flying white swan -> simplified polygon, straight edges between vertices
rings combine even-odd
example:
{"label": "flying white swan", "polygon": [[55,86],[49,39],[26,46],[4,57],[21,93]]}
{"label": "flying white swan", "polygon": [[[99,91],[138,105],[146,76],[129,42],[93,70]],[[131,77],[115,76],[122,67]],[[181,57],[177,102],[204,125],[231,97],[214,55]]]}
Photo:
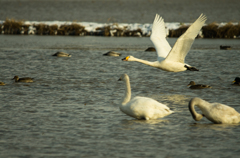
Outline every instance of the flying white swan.
{"label": "flying white swan", "polygon": [[185,58],[191,47],[193,43],[195,38],[198,34],[207,19],[205,15],[201,14],[199,18],[190,26],[184,34],[179,37],[172,49],[168,42],[167,43],[166,36],[164,20],[157,13],[152,27],[152,33],[150,38],[154,45],[157,51],[158,58],[157,61],[153,62],[148,61],[136,58],[132,56],[128,56],[121,60],[126,61],[135,61],[154,67],[167,71],[174,72],[178,72],[188,70],[194,71],[198,71],[199,70],[185,63],[184,63]]}
{"label": "flying white swan", "polygon": [[[197,121],[201,120],[204,115],[208,120],[209,120],[214,123],[219,124],[230,124],[239,123],[240,121],[240,114],[233,108],[223,104],[217,103],[210,103],[202,99],[196,97],[196,98],[191,99],[189,103],[189,111],[191,112],[193,119]],[[202,112],[202,114],[197,113],[194,108],[195,105],[200,108],[200,109]]]}
{"label": "flying white swan", "polygon": [[174,112],[165,105],[160,103],[153,99],[145,97],[136,97],[132,99],[131,98],[131,90],[129,77],[127,74],[123,74],[120,78],[119,80],[121,81],[122,79],[125,83],[125,95],[122,102],[119,107],[122,112],[128,115],[137,119],[143,119],[147,120],[161,118],[170,114]]}

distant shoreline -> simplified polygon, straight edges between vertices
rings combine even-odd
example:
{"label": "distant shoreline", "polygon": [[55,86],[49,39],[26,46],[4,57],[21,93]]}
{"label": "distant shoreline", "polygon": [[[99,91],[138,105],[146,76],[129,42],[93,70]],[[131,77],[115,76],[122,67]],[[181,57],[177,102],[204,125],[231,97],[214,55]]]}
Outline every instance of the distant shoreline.
{"label": "distant shoreline", "polygon": [[[105,36],[128,37],[150,37],[151,33],[152,24],[147,23],[145,24],[141,24],[137,23],[133,24],[121,23],[97,23],[83,22],[51,21],[47,21],[43,22],[37,21],[26,21],[10,19],[6,19],[5,21],[0,21],[0,34],[4,34],[11,35],[9,34],[24,35],[62,35],[85,36]],[[210,23],[203,26],[202,31],[199,33],[198,38],[232,38],[230,39],[236,38],[240,39],[240,23]],[[165,23],[167,36],[170,37],[180,37],[187,29],[191,24],[190,22],[185,24],[181,23]]]}

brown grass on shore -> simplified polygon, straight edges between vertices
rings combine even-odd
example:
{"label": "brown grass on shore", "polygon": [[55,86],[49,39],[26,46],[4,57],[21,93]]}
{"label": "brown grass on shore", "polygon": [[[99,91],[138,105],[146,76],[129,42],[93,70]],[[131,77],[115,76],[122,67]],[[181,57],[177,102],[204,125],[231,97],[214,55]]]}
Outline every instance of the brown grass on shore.
{"label": "brown grass on shore", "polygon": [[141,29],[139,28],[135,30],[128,30],[125,32],[125,36],[139,37],[142,37],[143,34]]}
{"label": "brown grass on shore", "polygon": [[57,34],[60,35],[69,35],[69,28],[70,30],[69,25],[65,24],[64,24],[62,25],[61,25],[57,31]]}
{"label": "brown grass on shore", "polygon": [[202,27],[202,33],[205,39],[206,38],[216,38],[217,36],[217,31],[218,33],[217,29],[218,31],[218,26],[216,22],[212,22],[214,23],[211,23],[207,25]]}
{"label": "brown grass on shore", "polygon": [[49,35],[57,35],[58,25],[56,24],[52,25],[50,25],[49,28]]}
{"label": "brown grass on shore", "polygon": [[94,30],[98,31],[95,33],[95,35],[100,36],[111,36],[111,31],[110,33],[111,29],[110,26],[106,26],[102,27],[98,27]]}
{"label": "brown grass on shore", "polygon": [[235,38],[240,36],[240,23],[236,24],[238,25],[233,25],[227,32],[228,38]]}
{"label": "brown grass on shore", "polygon": [[232,23],[227,23],[227,24],[223,26],[218,28],[217,34],[217,38],[229,38],[228,31],[228,30],[232,29],[230,28],[234,26],[233,25]]}
{"label": "brown grass on shore", "polygon": [[[226,25],[219,27],[219,25],[215,22],[214,22],[202,27],[202,34],[204,38],[235,38],[240,36],[240,23],[237,25],[233,25],[231,22],[226,24]],[[189,26],[186,26],[184,25],[179,28],[175,30],[169,30],[169,34],[168,37],[179,37],[187,30]]]}
{"label": "brown grass on shore", "polygon": [[119,36],[117,37],[121,36],[119,37],[123,36],[126,36],[126,31],[128,30],[128,26],[125,26],[122,28],[119,27],[118,23],[114,23],[113,25],[115,26],[115,32],[112,34],[115,36]]}
{"label": "brown grass on shore", "polygon": [[85,35],[86,33],[85,27],[81,25],[76,23],[73,23],[69,25],[68,24],[64,24],[60,26],[61,27],[57,30],[57,34],[60,35]]}
{"label": "brown grass on shore", "polygon": [[129,30],[126,26],[122,28],[118,27],[117,23],[112,25],[116,27],[114,27],[110,26],[110,25],[102,27],[100,27],[96,28],[97,32],[93,35],[104,36],[118,36],[118,37],[122,36],[126,36],[141,37],[143,34],[141,29],[139,28],[135,30]]}
{"label": "brown grass on shore", "polygon": [[18,20],[20,21],[13,19],[9,19],[7,18],[3,24],[4,25],[3,32],[4,30],[4,34],[20,34],[22,29],[22,27],[24,23],[24,21],[22,20]]}
{"label": "brown grass on shore", "polygon": [[212,23],[207,25],[202,28],[202,31],[204,38],[235,38],[239,36],[240,36],[240,24],[236,25],[234,25],[230,22],[225,25],[220,27],[219,26],[219,25],[215,23]]}
{"label": "brown grass on shore", "polygon": [[[29,34],[30,32],[34,34],[34,30],[36,29],[36,34],[39,35],[81,35],[110,36],[134,36],[138,37],[147,36],[149,35],[143,35],[142,29],[131,30],[126,26],[122,28],[116,23],[102,27],[98,27],[95,31],[91,32],[86,31],[84,26],[76,23],[68,24],[64,24],[60,26],[56,25],[50,25],[39,23],[41,24],[33,24],[32,26],[28,24],[24,24],[23,20],[8,19],[8,17],[3,24],[0,24],[0,33],[7,34]],[[223,26],[218,26],[220,25],[214,22],[202,27],[202,32],[203,38],[240,38],[240,23],[236,24],[233,24],[230,22]],[[190,26],[183,25],[177,29],[173,30],[169,30],[168,37],[180,37]]]}
{"label": "brown grass on shore", "polygon": [[0,35],[2,33],[4,25],[2,24],[0,24]]}
{"label": "brown grass on shore", "polygon": [[81,25],[76,23],[72,23],[71,25],[70,32],[71,30],[70,35],[75,35],[79,36],[80,35],[84,35],[86,32],[85,27]]}
{"label": "brown grass on shore", "polygon": [[29,30],[30,24],[23,24],[22,27],[23,34],[27,35]]}
{"label": "brown grass on shore", "polygon": [[169,30],[169,33],[168,37],[180,37],[183,33],[187,32],[186,31],[189,27],[190,26],[183,25],[178,28],[179,29],[173,30]]}
{"label": "brown grass on shore", "polygon": [[234,38],[234,36],[239,36],[239,33],[240,29],[239,25],[234,25],[231,23],[227,23],[227,24],[221,27],[219,27],[217,35],[217,38]]}
{"label": "brown grass on shore", "polygon": [[44,24],[42,23],[38,24],[36,24],[32,25],[36,28],[36,34],[39,35],[48,35],[49,33],[49,25]]}

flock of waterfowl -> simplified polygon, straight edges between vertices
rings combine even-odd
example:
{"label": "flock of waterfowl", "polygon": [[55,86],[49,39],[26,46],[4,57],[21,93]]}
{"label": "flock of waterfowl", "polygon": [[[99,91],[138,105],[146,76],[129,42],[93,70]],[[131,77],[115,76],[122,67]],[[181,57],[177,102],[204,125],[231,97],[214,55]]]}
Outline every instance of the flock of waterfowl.
{"label": "flock of waterfowl", "polygon": [[[152,33],[150,38],[156,49],[157,55],[158,56],[157,61],[153,62],[140,59],[136,58],[132,56],[128,56],[122,59],[124,61],[134,61],[142,63],[165,71],[174,72],[179,72],[187,70],[194,71],[199,71],[198,69],[185,63],[185,58],[191,47],[196,37],[207,19],[205,15],[201,14],[199,18],[193,23],[183,35],[179,37],[172,49],[166,39],[166,36],[164,20],[157,14],[153,23],[152,29]],[[145,120],[161,118],[170,114],[173,113],[167,106],[156,101],[150,98],[142,97],[136,97],[131,100],[131,91],[129,78],[127,74],[125,74],[121,77],[125,82],[126,89],[124,98],[120,106],[120,110],[126,114],[135,118],[140,119],[147,119]],[[193,98],[189,103],[189,110],[194,120],[198,121],[205,117],[209,120],[214,123],[236,123],[240,122],[240,114],[234,109],[226,105],[218,103],[209,103],[206,101],[199,98]],[[189,84],[191,89],[195,89],[212,88],[208,85],[196,84],[192,80]],[[240,85],[240,78],[236,77],[233,85]],[[194,108],[195,105],[201,109],[202,114],[197,113]],[[228,49],[231,47],[225,47],[221,46],[220,49]],[[154,51],[154,49],[152,48],[145,51]]]}
{"label": "flock of waterfowl", "polygon": [[[128,56],[122,59],[124,61],[134,61],[142,63],[165,71],[174,72],[179,72],[187,70],[192,71],[199,71],[198,69],[185,63],[185,58],[191,47],[196,37],[207,19],[205,15],[201,14],[197,20],[193,23],[183,35],[179,37],[172,49],[166,39],[165,24],[163,18],[156,14],[153,24],[152,29],[152,33],[150,38],[155,47],[145,51],[157,51],[157,61],[153,62],[136,58],[132,56]],[[119,107],[122,112],[128,115],[137,119],[143,119],[148,120],[162,118],[174,112],[167,107],[167,106],[153,99],[145,97],[136,97],[131,99],[131,89],[129,76],[127,74],[123,74],[119,80],[124,81],[125,85],[125,95],[121,104]],[[194,120],[198,121],[205,117],[212,122],[220,124],[223,123],[240,123],[240,114],[234,109],[226,105],[218,103],[210,103],[202,99],[196,97],[190,100],[188,107],[191,114]],[[209,85],[197,84],[192,80],[188,85],[190,89],[195,89],[212,88]],[[26,77],[24,78],[19,78],[18,76],[14,76],[13,80],[16,82],[33,82],[33,78]],[[61,57],[71,57],[71,55],[63,52],[58,52],[52,55],[54,56]],[[121,54],[113,51],[111,51],[102,55],[109,56],[121,56]],[[240,78],[236,77],[234,81],[233,85],[240,85]],[[202,112],[202,114],[196,113],[194,106],[197,106]],[[229,47],[225,47],[221,46],[221,49],[229,49]],[[0,85],[5,85],[2,81]]]}

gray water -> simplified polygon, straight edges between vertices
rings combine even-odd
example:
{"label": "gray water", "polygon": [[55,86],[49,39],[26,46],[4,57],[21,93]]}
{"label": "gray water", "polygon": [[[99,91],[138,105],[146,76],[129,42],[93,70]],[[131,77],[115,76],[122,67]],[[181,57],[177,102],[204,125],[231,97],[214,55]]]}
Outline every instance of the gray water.
{"label": "gray water", "polygon": [[7,18],[13,18],[18,20],[41,21],[51,21],[55,20],[64,21],[71,21],[107,23],[111,22],[114,23],[152,23],[156,13],[160,14],[165,20],[165,22],[175,22],[192,23],[198,18],[201,13],[207,15],[208,19],[206,23],[219,22],[239,22],[239,18],[240,12],[239,8],[240,2],[239,0],[171,0],[0,0],[0,20],[4,20]]}
{"label": "gray water", "polygon": [[[151,61],[156,60],[156,52],[143,52],[147,47],[152,46],[149,38],[138,38],[90,37],[52,36],[12,36],[0,35],[0,81],[5,82],[6,86],[0,86],[0,157],[110,157],[157,157],[161,158],[170,157],[184,158],[189,157],[239,157],[240,151],[240,131],[239,124],[231,125],[217,125],[213,124],[205,118],[198,122],[193,120],[187,106],[190,99],[194,97],[199,97],[210,102],[218,102],[229,105],[240,112],[239,99],[240,87],[231,85],[235,77],[240,76],[239,69],[240,65],[239,61],[240,47],[239,40],[224,40],[196,39],[192,48],[186,58],[186,63],[199,68],[199,72],[186,71],[177,73],[167,72],[135,62],[122,62],[122,58],[128,55]],[[122,73],[127,73],[130,78],[133,96],[143,96],[152,98],[170,107],[175,113],[161,119],[148,121],[142,120],[137,120],[126,115],[119,110],[118,106],[124,94],[124,82],[117,81]],[[192,79],[197,83],[212,85],[212,89],[191,90],[186,86]],[[23,77],[34,77],[34,83],[16,83],[11,79],[16,75]],[[72,58],[59,58],[50,56],[58,51],[63,51],[71,54]],[[111,50],[122,53],[122,57],[110,57],[101,55]],[[233,46],[233,50],[219,50],[220,44]],[[172,38],[168,40],[172,47],[176,39]]]}

